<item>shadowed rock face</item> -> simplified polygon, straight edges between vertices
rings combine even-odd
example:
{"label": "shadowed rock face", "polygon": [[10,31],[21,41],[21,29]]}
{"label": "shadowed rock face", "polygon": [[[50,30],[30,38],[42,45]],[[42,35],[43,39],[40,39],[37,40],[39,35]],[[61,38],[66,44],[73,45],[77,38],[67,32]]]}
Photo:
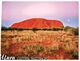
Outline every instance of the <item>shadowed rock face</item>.
{"label": "shadowed rock face", "polygon": [[11,28],[24,28],[22,29],[29,28],[59,28],[63,26],[64,26],[63,23],[58,20],[49,20],[41,18],[34,18],[26,20],[25,20],[21,22],[16,23],[11,26]]}

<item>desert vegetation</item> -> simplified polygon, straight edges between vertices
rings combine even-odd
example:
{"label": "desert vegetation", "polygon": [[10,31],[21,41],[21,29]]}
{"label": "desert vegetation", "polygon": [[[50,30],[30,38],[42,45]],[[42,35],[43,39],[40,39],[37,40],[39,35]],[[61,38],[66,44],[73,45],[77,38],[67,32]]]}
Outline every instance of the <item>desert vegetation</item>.
{"label": "desert vegetation", "polygon": [[79,33],[78,28],[66,27],[59,29],[36,29],[37,28],[31,29],[18,29],[6,28],[8,29],[4,28],[2,29],[1,34],[1,55],[13,56],[17,59],[20,59],[22,57],[28,57],[28,59],[78,59],[78,57],[79,49],[78,51],[79,45],[78,47],[79,39],[78,41],[79,37],[78,35]]}

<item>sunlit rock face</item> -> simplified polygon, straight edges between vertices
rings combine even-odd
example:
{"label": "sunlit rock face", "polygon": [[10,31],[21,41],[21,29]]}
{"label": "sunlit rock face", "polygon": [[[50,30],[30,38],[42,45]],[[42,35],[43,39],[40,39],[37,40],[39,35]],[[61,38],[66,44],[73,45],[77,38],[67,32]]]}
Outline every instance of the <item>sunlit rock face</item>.
{"label": "sunlit rock face", "polygon": [[50,20],[42,18],[31,18],[33,19],[28,19],[21,22],[15,23],[10,27],[13,28],[20,28],[24,29],[29,28],[59,28],[64,26],[63,23],[58,20]]}

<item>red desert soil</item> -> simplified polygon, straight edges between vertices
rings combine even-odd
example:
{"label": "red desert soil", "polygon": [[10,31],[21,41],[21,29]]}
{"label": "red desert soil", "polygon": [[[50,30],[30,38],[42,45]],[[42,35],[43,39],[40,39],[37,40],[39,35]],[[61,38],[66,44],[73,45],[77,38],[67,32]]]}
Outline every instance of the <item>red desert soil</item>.
{"label": "red desert soil", "polygon": [[[47,42],[39,42],[32,41],[28,42],[23,42],[12,44],[10,48],[9,47],[9,51],[11,51],[11,54],[14,54],[14,57],[16,53],[19,57],[21,55],[18,55],[22,53],[23,55],[23,52],[21,48],[24,44],[25,47],[25,45],[30,46],[36,45],[34,46],[38,45],[42,45],[46,47],[48,46],[48,47],[52,45],[56,45],[56,43],[54,41],[53,43],[49,41]],[[47,52],[49,53],[43,52],[36,54],[34,54],[35,58],[36,56],[40,58],[54,59],[69,59],[73,56],[69,54],[68,53],[67,55],[65,51],[61,49],[61,50],[56,51],[52,52]],[[29,53],[31,53],[30,51]],[[67,57],[66,58],[66,56],[67,56]]]}
{"label": "red desert soil", "polygon": [[31,19],[25,20],[21,22],[16,23],[11,26],[13,28],[24,28],[22,29],[29,28],[54,28],[58,27],[58,28],[63,26],[63,23],[58,20],[49,20],[41,18],[33,18]]}

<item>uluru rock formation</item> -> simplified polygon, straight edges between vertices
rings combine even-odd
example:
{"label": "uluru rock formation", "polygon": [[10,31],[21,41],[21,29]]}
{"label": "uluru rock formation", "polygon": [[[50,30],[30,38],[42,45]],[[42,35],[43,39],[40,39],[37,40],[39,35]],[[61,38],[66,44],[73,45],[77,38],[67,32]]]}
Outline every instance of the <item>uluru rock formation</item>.
{"label": "uluru rock formation", "polygon": [[63,26],[64,26],[63,23],[58,20],[49,20],[41,18],[34,18],[26,20],[25,20],[21,22],[15,23],[10,27],[13,28],[20,28],[24,29],[29,28],[59,28]]}

